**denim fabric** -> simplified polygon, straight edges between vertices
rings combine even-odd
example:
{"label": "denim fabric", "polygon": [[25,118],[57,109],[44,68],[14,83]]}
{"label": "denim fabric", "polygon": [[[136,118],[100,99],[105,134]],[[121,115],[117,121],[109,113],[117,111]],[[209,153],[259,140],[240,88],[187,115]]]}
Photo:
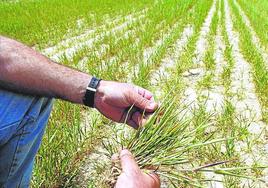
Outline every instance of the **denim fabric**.
{"label": "denim fabric", "polygon": [[41,141],[52,107],[52,99],[42,98],[18,94],[0,89],[0,188],[24,188],[29,187],[33,166],[35,156],[39,148]]}

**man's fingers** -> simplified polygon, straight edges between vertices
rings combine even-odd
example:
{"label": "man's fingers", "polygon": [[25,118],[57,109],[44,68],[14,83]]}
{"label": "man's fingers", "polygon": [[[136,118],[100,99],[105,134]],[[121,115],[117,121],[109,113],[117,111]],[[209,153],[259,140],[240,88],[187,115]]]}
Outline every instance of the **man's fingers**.
{"label": "man's fingers", "polygon": [[152,172],[148,174],[145,174],[150,177],[150,181],[153,181],[153,187],[160,187],[160,179],[158,175],[156,173]]}
{"label": "man's fingers", "polygon": [[140,112],[138,111],[137,111],[133,113],[132,118],[133,121],[140,126],[142,125],[142,116]]}
{"label": "man's fingers", "polygon": [[126,110],[125,111],[123,117],[122,115],[122,119],[121,122],[125,122],[132,127],[136,129],[137,129],[141,126],[145,124],[147,120],[146,118],[147,118],[145,114],[142,114],[138,108],[136,107],[132,107]]}
{"label": "man's fingers", "polygon": [[102,114],[106,117],[114,121],[119,122],[120,122],[122,118],[122,114],[124,113],[124,109],[112,106],[108,104],[104,103],[103,103],[99,106],[98,110],[101,111]]}
{"label": "man's fingers", "polygon": [[128,150],[125,149],[120,152],[120,156],[121,166],[124,173],[128,174],[139,173],[140,170],[133,156]]}
{"label": "man's fingers", "polygon": [[153,99],[153,94],[149,91],[143,88],[137,86],[138,92],[138,93],[144,97],[149,100]]}
{"label": "man's fingers", "polygon": [[139,127],[139,126],[136,122],[132,120],[128,120],[126,123],[130,126],[135,129],[138,129]]}
{"label": "man's fingers", "polygon": [[133,120],[133,115],[137,110],[138,109],[134,107],[130,107],[130,108],[124,110],[124,111],[120,120],[120,122],[125,123],[126,123],[135,129],[138,129],[139,128],[139,124]]}
{"label": "man's fingers", "polygon": [[143,115],[138,111],[137,111],[132,115],[132,119],[137,125],[138,123],[139,127],[145,124],[146,122],[145,116]]}
{"label": "man's fingers", "polygon": [[157,109],[158,105],[157,103],[152,100],[149,100],[138,93],[136,91],[134,94],[133,92],[130,96],[129,102],[132,104],[133,104],[137,107],[142,110],[145,110],[147,112],[153,112]]}

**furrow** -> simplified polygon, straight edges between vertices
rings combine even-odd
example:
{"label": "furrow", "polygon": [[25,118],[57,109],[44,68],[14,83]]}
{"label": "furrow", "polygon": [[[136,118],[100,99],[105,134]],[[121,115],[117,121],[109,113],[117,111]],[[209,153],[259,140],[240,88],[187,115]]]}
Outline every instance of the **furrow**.
{"label": "furrow", "polygon": [[203,59],[206,51],[207,43],[207,36],[209,33],[212,20],[213,16],[215,15],[216,9],[216,0],[214,0],[209,12],[201,28],[200,34],[198,40],[196,44],[195,56],[193,59],[194,66],[199,66],[198,68],[190,69],[187,71],[183,73],[184,80],[186,84],[186,90],[185,90],[182,98],[182,102],[188,109],[190,114],[187,114],[191,116],[191,111],[198,108],[198,96],[196,88],[198,81],[200,81],[205,74],[205,71],[203,65]]}
{"label": "furrow", "polygon": [[68,48],[65,50],[55,54],[52,57],[52,59],[58,59],[64,55],[67,59],[71,58],[75,53],[77,51],[85,46],[88,48],[92,48],[94,43],[95,42],[102,39],[105,36],[110,34],[108,33],[114,33],[123,30],[125,27],[126,29],[128,25],[135,22],[136,21],[145,17],[143,14],[142,16],[141,16],[137,18],[133,18],[133,19],[126,22],[114,28],[107,32],[101,33],[101,34],[80,43],[76,42],[76,45],[75,45],[70,48]]}
{"label": "furrow", "polygon": [[145,49],[144,48],[143,55],[143,63],[134,65],[133,72],[134,70],[134,74],[129,74],[127,81],[130,82],[134,80],[136,75],[138,74],[140,70],[140,66],[143,64],[148,64],[152,55],[156,53],[159,47],[163,45],[166,40],[171,36],[172,32],[172,31],[180,24],[176,23],[165,33],[164,33],[162,37],[156,41],[154,43],[152,46]]}
{"label": "furrow", "polygon": [[[98,51],[95,52],[97,58],[101,58],[108,50],[110,46],[106,44],[102,44],[99,48]],[[87,56],[83,58],[79,61],[77,66],[79,70],[81,70],[86,71],[87,67],[85,66],[87,62],[89,59],[89,57]],[[135,32],[132,30],[128,30],[122,37],[116,38],[116,41],[114,42],[117,42],[123,39],[124,40],[128,39],[130,35],[131,35]],[[118,58],[114,57],[108,62],[109,63],[105,62],[102,62],[102,65],[99,66],[103,67],[107,65],[105,64],[110,64],[109,62],[113,62]]]}
{"label": "furrow", "polygon": [[192,37],[194,29],[193,26],[188,25],[188,26],[185,27],[182,33],[180,38],[175,42],[173,52],[171,55],[166,55],[162,60],[161,59],[162,63],[158,70],[152,74],[151,81],[151,85],[156,88],[158,88],[154,93],[157,98],[158,98],[162,95],[160,87],[158,87],[156,87],[160,85],[164,83],[160,82],[164,79],[168,78],[170,75],[170,71],[173,67],[174,68],[176,61],[180,57],[181,53],[184,49],[188,43],[190,37]]}
{"label": "furrow", "polygon": [[[120,54],[117,54],[112,57],[108,58],[110,59],[106,59],[100,58],[109,50],[110,46],[105,44],[103,45],[101,45],[101,47],[100,51],[97,52],[97,58],[101,59],[101,63],[100,67],[101,67],[103,71],[108,70],[111,65],[116,62],[120,61]],[[116,37],[115,43],[123,39],[123,40],[127,40],[129,37],[130,35],[132,38],[136,31],[132,30],[130,30],[126,32],[123,37],[117,38]],[[86,68],[85,64],[87,63],[88,59],[88,57],[86,57],[82,59],[78,64],[79,69],[85,70]],[[131,45],[132,49],[133,48],[137,47],[140,43],[141,42],[140,38],[137,37],[133,43]],[[127,62],[122,62],[121,65],[121,67],[126,69],[126,70],[132,65]],[[165,22],[162,21],[162,22],[157,25],[155,27],[160,29],[164,27]],[[142,29],[138,32],[145,32],[144,27],[138,29]]]}
{"label": "furrow", "polygon": [[194,64],[199,65],[204,65],[204,62],[203,61],[207,46],[208,45],[207,36],[208,35],[210,31],[210,27],[212,22],[213,16],[215,15],[216,9],[216,3],[217,1],[215,0],[209,12],[207,17],[206,17],[205,21],[202,26],[200,33],[200,36],[197,42],[196,47],[195,53],[195,57],[193,60]]}
{"label": "furrow", "polygon": [[81,34],[77,36],[69,37],[66,36],[67,39],[64,40],[58,43],[57,45],[50,47],[47,48],[42,51],[45,54],[52,55],[56,53],[61,49],[71,47],[69,46],[73,44],[77,41],[82,41],[90,36],[94,37],[93,34],[98,32],[99,31],[103,31],[108,28],[114,25],[119,24],[124,20],[128,20],[141,15],[147,12],[148,10],[149,9],[145,9],[140,11],[139,12],[130,14],[123,17],[120,15],[114,18],[108,18],[105,22],[105,23],[92,29],[88,29]]}
{"label": "furrow", "polygon": [[265,49],[261,44],[260,40],[255,31],[253,27],[252,27],[249,19],[245,13],[242,9],[240,5],[238,4],[236,0],[233,0],[234,4],[238,9],[244,23],[248,28],[250,31],[252,38],[252,40],[255,45],[259,51],[262,56],[263,60],[265,63],[267,70],[268,68],[268,54]]}
{"label": "furrow", "polygon": [[[223,39],[222,32],[222,28],[218,22],[218,24],[215,38],[214,39],[214,51],[213,58],[215,62],[215,69],[213,73],[214,77],[212,81],[214,83],[211,89],[207,90],[208,91],[203,91],[207,97],[207,100],[205,104],[206,110],[209,114],[211,114],[215,112],[219,114],[221,114],[223,110],[224,106],[224,87],[222,83],[222,75],[227,64],[224,57],[224,52],[226,47]],[[218,20],[222,20],[221,13],[221,7],[219,7],[218,12]],[[220,2],[218,6],[221,6]]]}
{"label": "furrow", "polygon": [[[233,96],[231,100],[232,104],[235,108],[236,118],[235,122],[238,124],[245,124],[247,129],[250,134],[247,142],[243,141],[236,143],[236,148],[237,152],[241,154],[240,158],[248,165],[258,164],[262,164],[267,165],[267,158],[268,152],[266,148],[267,148],[267,141],[264,134],[263,134],[267,128],[267,126],[262,120],[262,111],[260,103],[255,92],[255,86],[253,82],[251,68],[248,62],[246,61],[241,53],[239,46],[239,34],[234,31],[231,15],[230,9],[227,0],[224,0],[225,18],[226,16],[225,22],[228,38],[232,47],[232,54],[235,63],[231,75],[231,92]],[[249,180],[246,181],[241,183],[243,184],[253,183]],[[252,148],[250,150],[248,147],[249,142],[252,144]],[[265,172],[266,180],[268,174]],[[257,145],[256,140],[258,143]]]}
{"label": "furrow", "polygon": [[[206,51],[203,52],[202,59],[198,59],[202,65],[204,64],[205,69],[196,69],[193,71],[204,71],[204,74],[197,80],[198,84],[196,86],[195,91],[197,94],[197,98],[198,104],[194,104],[194,113],[197,112],[197,117],[199,113],[206,113],[206,115],[214,114],[211,118],[210,122],[216,122],[216,118],[223,114],[224,105],[225,101],[224,91],[225,91],[221,81],[221,77],[223,73],[224,68],[227,64],[224,59],[224,55],[225,45],[223,41],[223,37],[221,35],[221,27],[219,23],[218,23],[221,18],[221,14],[220,7],[216,7],[216,12],[208,27],[207,32],[205,40],[201,40],[205,46]],[[206,185],[209,188],[224,188],[223,176],[212,172],[203,172],[202,175],[206,178],[204,179],[213,180],[207,182]],[[213,134],[217,129],[216,125],[212,124],[205,130],[204,134]],[[217,1],[216,4],[220,5],[219,1]],[[205,111],[201,111],[203,107]],[[216,27],[214,31],[215,24],[217,28]],[[191,72],[191,74],[197,72]],[[213,158],[209,160],[213,160]]]}
{"label": "furrow", "polygon": [[47,55],[51,58],[56,61],[60,60],[61,56],[66,56],[67,59],[70,59],[75,53],[77,51],[86,46],[89,48],[91,48],[95,42],[102,39],[102,38],[110,33],[115,33],[122,30],[126,28],[130,25],[145,17],[145,14],[142,14],[136,17],[129,15],[124,19],[128,20],[121,24],[116,26],[110,30],[109,31],[101,32],[101,34],[97,33],[100,31],[99,29],[93,30],[92,29],[90,33],[85,34],[81,36],[75,37],[71,40],[66,41],[68,42],[62,42],[64,43],[58,46],[61,46],[55,49],[59,49],[63,47],[64,50],[56,51],[49,50],[49,54],[45,53]]}
{"label": "furrow", "polygon": [[215,71],[211,72],[212,71],[207,71],[208,74],[213,74],[214,76],[212,80],[211,79],[212,84],[211,88],[201,90],[200,95],[203,97],[206,110],[207,113],[212,114],[218,114],[218,115],[222,113],[224,106],[224,86],[222,85],[221,76],[223,72],[225,67],[227,64],[224,58],[224,54],[225,46],[222,36],[220,35],[221,31],[221,27],[218,27],[217,32],[217,34],[214,39],[215,41],[215,49],[214,55],[215,67]]}
{"label": "furrow", "polygon": [[[225,89],[222,83],[221,77],[224,71],[224,69],[227,65],[227,63],[224,58],[224,51],[226,47],[223,38],[221,34],[222,33],[222,29],[220,25],[218,23],[217,29],[216,36],[212,37],[214,38],[214,44],[215,44],[213,49],[214,53],[213,53],[215,64],[215,70],[212,71],[214,72],[207,71],[207,74],[213,74],[214,76],[212,80],[211,79],[212,84],[211,88],[204,89],[200,91],[200,95],[203,99],[203,103],[207,114],[213,114],[213,120],[220,116],[224,113],[225,101],[226,100],[224,95],[225,93]],[[204,176],[208,179],[214,180],[209,182],[208,181],[207,186],[210,188],[223,188],[225,187],[223,181],[223,176],[216,174],[212,172],[204,172]],[[205,130],[206,134],[210,134],[214,132],[218,132],[217,129],[216,125],[212,125]],[[218,13],[219,13],[218,17],[220,18],[220,7]],[[221,151],[222,153],[222,148]]]}
{"label": "furrow", "polygon": [[[241,105],[241,102],[238,106],[234,105],[238,108],[237,111],[241,114],[248,119],[252,119],[257,121],[262,119],[261,108],[260,104],[257,97],[255,93],[255,88],[252,77],[251,68],[248,62],[246,61],[241,53],[239,46],[239,35],[235,32],[233,28],[233,24],[231,18],[231,14],[229,8],[228,2],[225,0],[226,22],[226,26],[228,38],[233,48],[233,55],[235,62],[234,69],[232,72],[232,93],[236,95],[233,100],[238,102],[239,101],[243,102]],[[244,96],[236,96],[241,93]],[[247,105],[248,107],[250,109],[247,109]],[[242,98],[242,101],[239,99]]]}

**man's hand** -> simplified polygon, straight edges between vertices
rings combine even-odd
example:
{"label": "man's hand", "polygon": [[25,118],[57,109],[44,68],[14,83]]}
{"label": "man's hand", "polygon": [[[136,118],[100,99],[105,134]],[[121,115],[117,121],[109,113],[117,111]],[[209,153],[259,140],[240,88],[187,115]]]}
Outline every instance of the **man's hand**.
{"label": "man's hand", "polygon": [[[92,77],[90,75],[56,63],[30,48],[16,41],[0,36],[0,88],[10,90],[16,92],[35,96],[50,97],[66,100],[74,103],[83,104],[83,100],[88,84]],[[95,96],[95,107],[104,115],[110,119],[119,122],[125,122],[135,128],[144,123],[145,119],[142,115],[144,111],[148,113],[156,111],[157,105],[153,99],[152,94],[148,91],[139,87],[128,84],[115,82],[106,81],[102,80],[100,83]],[[127,112],[133,104],[135,108],[129,113]]]}
{"label": "man's hand", "polygon": [[[142,126],[146,120],[144,115],[143,117],[143,111],[150,113],[154,112],[158,106],[156,102],[154,101],[153,96],[150,92],[140,87],[125,83],[121,83],[109,81],[102,80],[99,85],[96,92],[95,97],[95,106],[103,115],[112,120],[118,122],[125,122],[134,128],[138,128],[141,124]],[[133,106],[134,106],[133,110],[128,110]]]}
{"label": "man's hand", "polygon": [[117,181],[115,188],[160,188],[160,181],[158,176],[154,173],[147,174],[142,172],[139,168],[136,162],[131,153],[127,150],[122,150],[120,154],[120,158],[122,170],[123,170]]}

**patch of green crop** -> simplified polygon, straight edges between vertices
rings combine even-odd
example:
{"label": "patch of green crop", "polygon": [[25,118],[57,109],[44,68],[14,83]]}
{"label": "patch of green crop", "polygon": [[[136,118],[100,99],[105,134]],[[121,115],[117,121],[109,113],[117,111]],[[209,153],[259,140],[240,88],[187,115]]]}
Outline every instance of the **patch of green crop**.
{"label": "patch of green crop", "polygon": [[258,36],[259,37],[262,44],[262,45],[266,47],[266,51],[268,48],[268,32],[267,34],[268,26],[268,2],[266,1],[261,1],[241,0],[237,0],[237,1],[241,6],[250,20],[250,22],[252,25]]}
{"label": "patch of green crop", "polygon": [[[263,111],[263,117],[266,118],[268,117],[268,94],[268,70],[267,70],[262,56],[258,50],[253,42],[251,34],[249,30],[243,22],[242,19],[241,15],[239,15],[238,9],[234,5],[232,1],[229,1],[235,16],[233,16],[235,29],[239,31],[240,35],[240,47],[242,51],[242,53],[249,63],[250,61],[253,72],[253,78],[255,82],[256,88],[256,92],[261,103],[262,103]],[[265,121],[268,122],[267,118]]]}
{"label": "patch of green crop", "polygon": [[[19,0],[17,3],[0,1],[0,34],[14,38],[31,46],[34,46],[40,48],[47,46],[53,45],[62,40],[65,34],[69,33],[70,29],[75,34],[84,29],[98,25],[107,19],[107,16],[112,17],[129,14],[132,11],[142,9],[147,5],[153,1],[149,0],[136,1],[126,0],[78,0],[80,1],[72,0],[38,0],[34,1],[24,0]],[[81,20],[83,24],[80,29],[77,23],[78,20]]]}

